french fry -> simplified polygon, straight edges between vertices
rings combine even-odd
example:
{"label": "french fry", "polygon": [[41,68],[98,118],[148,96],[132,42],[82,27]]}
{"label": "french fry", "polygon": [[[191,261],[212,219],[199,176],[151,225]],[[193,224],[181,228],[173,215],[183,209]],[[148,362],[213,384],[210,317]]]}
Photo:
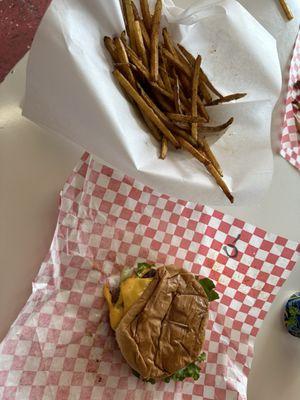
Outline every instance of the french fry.
{"label": "french fry", "polygon": [[170,112],[174,111],[171,105],[171,101],[170,103],[164,96],[157,92],[155,92],[154,95],[161,108],[165,111]]}
{"label": "french fry", "polygon": [[140,20],[140,17],[139,12],[134,2],[131,0],[131,4],[133,12],[134,18],[136,20]]}
{"label": "french fry", "polygon": [[203,81],[212,92],[213,93],[217,96],[222,98],[223,97],[221,93],[216,89],[207,76],[201,68],[200,71],[200,80]]}
{"label": "french fry", "polygon": [[179,61],[189,67],[189,64],[185,57],[182,55],[180,51],[176,48],[174,43],[166,27],[163,30],[163,35],[166,49],[170,51]]}
{"label": "french fry", "polygon": [[200,78],[199,80],[199,89],[200,93],[203,97],[207,105],[208,104],[212,102],[212,97],[206,86],[206,85]]}
{"label": "french fry", "polygon": [[236,94],[227,95],[229,96],[224,96],[218,99],[214,100],[209,104],[208,105],[212,106],[217,105],[223,103],[229,102],[233,100],[237,100],[242,98],[246,96],[248,94],[244,93],[234,93]]}
{"label": "french fry", "polygon": [[151,33],[152,22],[152,18],[150,12],[148,1],[149,0],[140,0],[140,4],[141,10],[142,15],[145,26],[149,33]]}
{"label": "french fry", "polygon": [[208,133],[214,133],[219,132],[224,130],[233,123],[234,119],[232,116],[228,121],[223,124],[216,126],[212,126],[200,125],[198,130],[199,132]]}
{"label": "french fry", "polygon": [[279,1],[284,12],[288,20],[292,20],[294,17],[286,1],[284,0],[279,0]]}
{"label": "french fry", "polygon": [[160,154],[160,158],[164,160],[166,157],[168,150],[168,143],[166,138],[164,136],[161,141],[161,147]]}
{"label": "french fry", "polygon": [[182,109],[180,95],[180,86],[178,76],[175,72],[175,77],[174,94],[174,102],[176,113],[181,114],[182,114]]}
{"label": "french fry", "polygon": [[[189,68],[192,72],[191,67],[192,67],[194,71],[195,60],[196,61],[193,55],[188,52],[184,47],[179,44],[177,44],[178,48],[177,52],[178,58],[182,65],[182,68],[184,64],[185,66],[185,72],[186,74]],[[212,98],[203,80],[199,79],[199,89],[200,93],[203,97],[206,103],[210,103],[212,100]],[[200,69],[199,78],[203,78],[204,76],[203,71]],[[197,56],[200,57],[200,63],[199,68],[200,68],[201,62],[201,56]],[[203,113],[203,108],[202,111]]]}
{"label": "french fry", "polygon": [[172,92],[172,86],[169,77],[168,73],[166,71],[162,65],[159,69],[160,74],[162,78],[162,81],[164,86],[168,92]]}
{"label": "french fry", "polygon": [[112,72],[114,76],[121,86],[133,99],[139,106],[142,111],[146,114],[149,119],[160,131],[176,148],[180,147],[179,143],[172,133],[171,133],[158,117],[153,110],[145,101],[132,85],[129,82],[120,72],[120,71],[116,69]]}
{"label": "french fry", "polygon": [[159,51],[161,60],[161,65],[159,70],[165,87],[169,92],[172,92],[172,87],[170,78],[167,71],[167,65],[166,60],[162,52],[162,48],[160,47]]}
{"label": "french fry", "polygon": [[160,132],[156,126],[156,125],[153,124],[145,114],[141,112],[143,118],[145,122],[148,127],[150,132],[158,142],[161,142],[162,136]]}
{"label": "french fry", "polygon": [[188,141],[181,137],[179,137],[178,140],[182,147],[186,149],[188,151],[198,160],[205,165],[205,166],[209,164],[210,162],[204,154],[197,149],[190,143]]}
{"label": "french fry", "polygon": [[210,118],[204,104],[200,98],[201,97],[197,96],[197,103],[199,111],[206,120],[208,123],[210,119]]}
{"label": "french fry", "polygon": [[132,4],[131,0],[123,0],[125,14],[124,19],[126,19],[127,25],[126,29],[128,34],[129,40],[131,46],[134,51],[136,50],[135,41],[134,29],[133,25],[135,18],[134,20],[134,15],[133,11]]}
{"label": "french fry", "polygon": [[227,197],[230,201],[232,204],[234,200],[234,199],[227,186],[218,172],[214,166],[203,153],[196,149],[188,142],[184,139],[180,137],[179,136],[178,140],[182,147],[186,149],[188,151],[198,160],[202,163],[203,163],[206,168],[214,178],[217,183]]}
{"label": "french fry", "polygon": [[164,47],[163,52],[164,54],[170,63],[171,63],[177,68],[181,71],[185,73],[190,79],[191,76],[191,71],[189,67],[185,64],[180,61],[176,55],[173,55],[170,51],[165,48]]}
{"label": "french fry", "polygon": [[206,138],[203,138],[202,142],[203,148],[203,150],[207,157],[211,162],[220,176],[223,176],[223,173],[221,167],[212,151],[211,150],[207,142]]}
{"label": "french fry", "polygon": [[[192,102],[191,113],[192,117],[197,117],[198,115],[198,103],[197,105],[198,95],[199,78],[200,68],[201,58],[198,56],[196,59],[194,66],[194,71],[192,85]],[[196,140],[197,140],[198,134],[198,126],[197,122],[193,122],[191,126],[191,131],[192,137]]]}
{"label": "french fry", "polygon": [[174,132],[177,138],[177,136],[179,136],[184,139],[191,144],[194,148],[198,148],[198,144],[197,141],[194,140],[190,134],[190,132],[188,133],[176,126],[175,125],[172,129],[172,132]]}
{"label": "french fry", "polygon": [[142,76],[148,80],[150,80],[150,75],[149,71],[145,66],[143,63],[136,54],[128,45],[123,43],[125,48],[129,59],[130,61],[137,69],[141,74]]}
{"label": "french fry", "polygon": [[[202,83],[203,81],[207,86],[215,95],[219,97],[223,97],[222,95],[214,86],[210,81],[207,76],[201,68],[200,71],[200,80],[199,85],[201,90],[202,89],[203,91],[203,86],[201,89]],[[195,61],[195,57],[186,50],[182,45],[178,44],[178,46],[182,53],[183,51],[184,53],[184,54],[192,66],[194,65]],[[186,69],[185,69],[186,71],[188,70]]]}
{"label": "french fry", "polygon": [[188,114],[190,112],[191,106],[191,101],[188,99],[186,97],[183,91],[181,89],[179,92],[180,102],[180,103],[182,110],[182,112]]}
{"label": "french fry", "polygon": [[126,31],[122,31],[120,37],[120,38],[125,46],[125,43],[127,46],[127,36]]}
{"label": "french fry", "polygon": [[146,94],[144,90],[140,87],[140,91],[142,96],[150,107],[152,107],[154,111],[157,115],[170,130],[175,133],[189,141],[191,144],[197,147],[198,145],[197,141],[195,140],[188,134],[178,127],[174,126],[168,117],[164,112],[160,110],[147,94]]}
{"label": "french fry", "polygon": [[136,84],[134,76],[130,67],[129,60],[123,43],[120,38],[116,38],[115,37],[114,42],[116,48],[116,52],[120,65],[116,65],[119,66],[128,80],[135,88]]}
{"label": "french fry", "polygon": [[[176,70],[178,71],[173,72],[174,76],[177,75],[183,92],[184,92],[186,97],[189,98],[190,98],[192,94],[191,87],[191,82],[190,80],[183,72],[179,70],[180,71]],[[175,71],[175,68],[174,69]]]}
{"label": "french fry", "polygon": [[136,20],[134,22],[135,44],[136,43],[137,52],[141,59],[143,63],[147,68],[149,67],[148,58],[146,50],[144,43],[143,37],[140,25],[140,21]]}
{"label": "french fry", "polygon": [[106,36],[104,38],[104,43],[106,48],[110,54],[112,59],[115,64],[116,62],[117,64],[118,60],[116,52],[116,49],[113,41],[110,37]]}
{"label": "french fry", "polygon": [[150,46],[151,50],[150,59],[150,72],[151,78],[155,83],[158,79],[159,71],[159,53],[158,49],[159,35],[159,30],[162,8],[162,0],[157,0],[152,21],[151,40]]}
{"label": "french fry", "polygon": [[206,138],[202,138],[198,136],[198,141],[197,139],[198,144],[198,148],[202,150],[202,153],[203,151],[205,155],[214,166],[217,172],[222,176],[222,172],[221,168],[216,159],[214,155],[211,151],[208,145]]}
{"label": "french fry", "polygon": [[[165,57],[163,52],[164,48],[167,49],[174,57],[178,56],[176,54],[176,50],[174,46],[174,44],[171,38],[167,29],[168,28],[163,28],[162,33],[164,41],[164,47],[162,47],[161,55],[165,60],[166,66],[167,64],[167,62],[166,57]],[[176,73],[174,65],[171,69],[171,72],[174,77],[176,77]],[[174,84],[176,85],[177,83],[175,80]]]}
{"label": "french fry", "polygon": [[174,94],[169,92],[165,89],[155,82],[149,81],[150,84],[153,89],[157,91],[157,92],[161,94],[170,100],[173,101],[174,97]]}
{"label": "french fry", "polygon": [[177,45],[181,52],[185,57],[188,61],[193,68],[195,63],[195,58],[188,50],[187,51],[185,47],[178,43]]}
{"label": "french fry", "polygon": [[[190,64],[187,60],[177,48],[176,49],[174,44],[174,47],[176,51],[176,56],[180,62],[186,66],[186,67],[190,69],[190,71],[193,71],[193,69]],[[200,65],[201,63],[201,58],[199,55],[200,59]]]}
{"label": "french fry", "polygon": [[126,32],[128,33],[128,23],[126,9],[125,0],[121,0],[121,6],[122,14],[124,22]]}
{"label": "french fry", "polygon": [[139,84],[138,87],[138,88],[141,95],[146,102],[153,110],[156,114],[168,128],[169,126],[170,128],[171,122],[170,120],[164,112],[159,109],[159,108],[145,91]]}
{"label": "french fry", "polygon": [[148,50],[150,49],[150,37],[148,32],[146,28],[143,20],[139,20],[142,33],[144,42],[145,45]]}
{"label": "french fry", "polygon": [[169,118],[173,121],[187,123],[204,123],[205,121],[205,119],[197,115],[197,116],[188,115],[184,114],[174,113],[167,113],[168,118]]}
{"label": "french fry", "polygon": [[206,167],[207,169],[214,178],[216,182],[222,190],[231,203],[235,202],[234,201],[234,198],[225,182],[220,175],[212,163],[209,163]]}
{"label": "french fry", "polygon": [[[178,71],[178,75],[183,88],[185,93],[187,97],[191,97],[192,93],[190,82],[190,79],[187,77],[188,76],[181,71]],[[210,119],[207,111],[200,97],[201,96],[197,96],[197,103],[199,110],[199,111],[204,118],[205,118],[206,122],[209,122],[209,118]]]}
{"label": "french fry", "polygon": [[174,56],[176,56],[176,50],[175,48],[172,40],[167,29],[168,28],[163,28],[162,33],[164,40],[164,44],[166,49]]}
{"label": "french fry", "polygon": [[[175,126],[186,132],[190,135],[191,133],[191,125],[190,123],[186,123],[177,121],[172,121]],[[199,147],[199,145],[196,146]]]}
{"label": "french fry", "polygon": [[[190,79],[188,78],[186,74],[179,70],[178,75],[180,78],[180,82],[181,82],[187,96],[190,97],[192,96],[192,92],[190,83]],[[201,99],[197,93],[197,104],[199,111],[204,118],[205,118],[206,122],[209,122],[209,118],[210,119],[207,111]]]}

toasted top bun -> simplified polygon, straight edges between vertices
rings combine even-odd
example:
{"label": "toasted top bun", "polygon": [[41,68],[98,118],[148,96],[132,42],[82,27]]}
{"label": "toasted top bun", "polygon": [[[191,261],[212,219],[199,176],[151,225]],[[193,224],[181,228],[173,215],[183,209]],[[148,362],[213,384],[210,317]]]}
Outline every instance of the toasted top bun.
{"label": "toasted top bun", "polygon": [[195,361],[202,348],[205,335],[205,328],[208,317],[208,299],[203,288],[194,275],[185,270],[171,265],[158,268],[155,277],[140,297],[131,307],[121,320],[116,330],[116,338],[122,354],[128,364],[144,378],[160,379],[171,375],[180,369]]}

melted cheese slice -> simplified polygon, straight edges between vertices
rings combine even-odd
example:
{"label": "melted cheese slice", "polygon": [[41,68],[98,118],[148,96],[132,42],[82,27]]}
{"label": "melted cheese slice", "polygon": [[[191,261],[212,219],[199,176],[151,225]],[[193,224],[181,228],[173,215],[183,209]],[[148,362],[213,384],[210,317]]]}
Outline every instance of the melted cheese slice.
{"label": "melted cheese slice", "polygon": [[125,314],[129,309],[138,299],[142,294],[153,278],[140,278],[135,276],[127,279],[121,283],[120,288],[120,292],[118,300],[115,304],[112,303],[112,299],[110,291],[108,284],[105,284],[104,289],[104,296],[108,304],[109,310],[110,322],[112,329],[116,329],[120,321]]}

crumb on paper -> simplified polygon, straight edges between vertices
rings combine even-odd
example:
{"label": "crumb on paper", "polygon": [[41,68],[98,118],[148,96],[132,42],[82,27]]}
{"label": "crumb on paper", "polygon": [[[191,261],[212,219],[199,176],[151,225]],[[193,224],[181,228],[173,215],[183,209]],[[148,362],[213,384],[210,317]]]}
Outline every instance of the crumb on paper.
{"label": "crumb on paper", "polygon": [[92,264],[92,269],[94,269],[98,271],[102,270],[101,269],[101,263],[98,261],[93,261]]}
{"label": "crumb on paper", "polygon": [[88,337],[94,337],[95,335],[92,331],[88,330],[87,329],[86,334]]}

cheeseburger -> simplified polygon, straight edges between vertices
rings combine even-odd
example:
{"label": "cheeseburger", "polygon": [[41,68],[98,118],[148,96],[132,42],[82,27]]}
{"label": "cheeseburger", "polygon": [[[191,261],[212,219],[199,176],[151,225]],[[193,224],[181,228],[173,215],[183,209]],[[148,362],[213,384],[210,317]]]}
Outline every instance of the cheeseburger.
{"label": "cheeseburger", "polygon": [[213,282],[206,278],[202,279],[186,270],[172,265],[156,268],[152,265],[141,262],[133,272],[126,271],[121,277],[119,287],[115,289],[111,288],[108,283],[104,287],[104,293],[109,309],[110,324],[115,333],[118,345],[123,356],[136,375],[146,381],[154,383],[159,380],[169,382],[172,378],[176,381],[191,377],[196,380],[199,378],[200,369],[199,364],[205,359],[205,355],[202,351],[208,314],[209,301],[218,298]]}

